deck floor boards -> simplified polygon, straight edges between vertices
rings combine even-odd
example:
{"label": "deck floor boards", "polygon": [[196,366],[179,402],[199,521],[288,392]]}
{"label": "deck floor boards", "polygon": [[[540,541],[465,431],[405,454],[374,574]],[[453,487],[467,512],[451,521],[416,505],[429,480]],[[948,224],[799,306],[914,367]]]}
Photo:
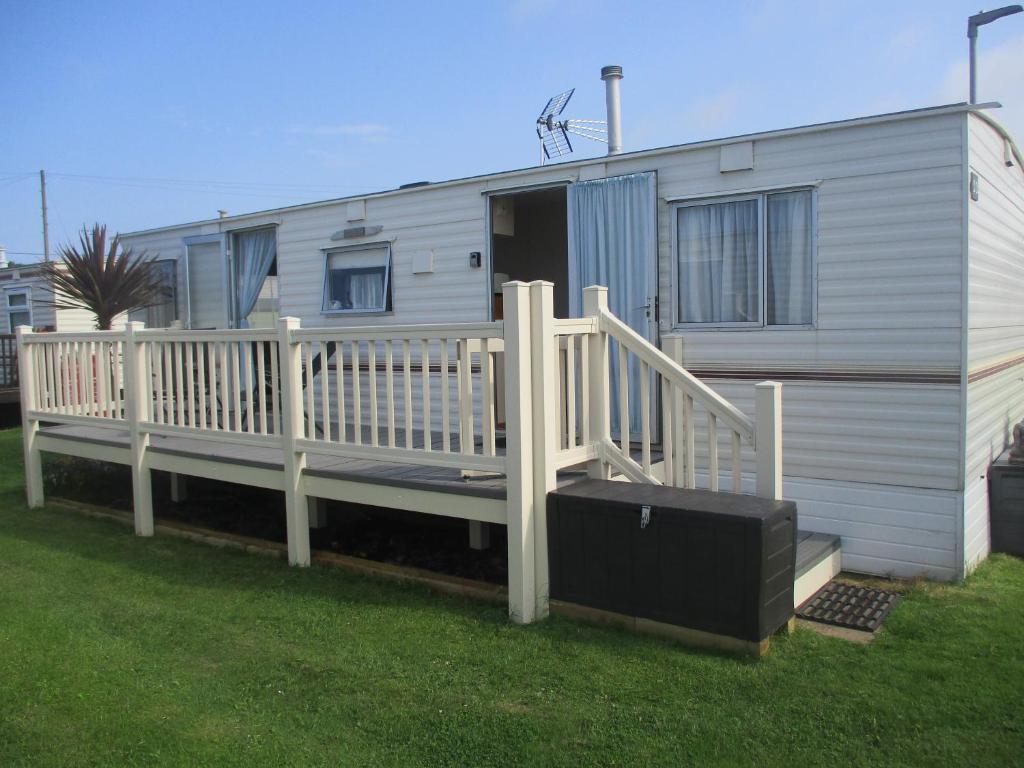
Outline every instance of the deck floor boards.
{"label": "deck floor boards", "polygon": [[[306,473],[312,476],[466,495],[502,499],[506,498],[506,481],[504,475],[477,473],[466,476],[459,469],[396,462],[374,461],[308,453]],[[236,444],[185,437],[151,435],[150,451],[216,462],[230,463],[274,471],[283,471],[283,461],[280,450],[274,447]],[[128,430],[104,426],[58,425],[42,427],[41,434],[71,440],[128,449],[130,442]],[[570,470],[559,473],[557,481],[560,488],[585,478],[585,473]],[[423,432],[414,432],[413,445],[420,448],[423,444]],[[404,446],[405,435],[403,430],[396,438],[396,445]],[[458,444],[457,436],[452,435],[452,450],[457,452]],[[364,443],[369,443],[369,428],[364,428]],[[495,451],[500,455],[504,453],[504,445],[498,445]]]}
{"label": "deck floor boards", "polygon": [[[506,479],[502,474],[478,473],[465,476],[459,469],[392,462],[347,458],[309,452],[306,473],[311,476],[493,499],[504,499],[506,495]],[[283,471],[282,451],[273,447],[234,444],[186,437],[169,437],[152,435],[150,451],[216,462],[230,463],[275,471]],[[128,429],[104,426],[58,425],[42,427],[41,434],[71,440],[127,449],[130,445]],[[827,534],[798,531],[796,561],[798,575],[808,569],[839,547],[839,537]],[[557,482],[559,488],[587,479],[586,471],[569,469],[558,473]],[[423,433],[414,433],[414,446],[422,446]],[[660,461],[660,452],[652,452],[652,461]],[[498,446],[497,453],[504,453],[504,446]],[[404,445],[404,434],[396,444]],[[453,449],[457,444],[453,435]]]}

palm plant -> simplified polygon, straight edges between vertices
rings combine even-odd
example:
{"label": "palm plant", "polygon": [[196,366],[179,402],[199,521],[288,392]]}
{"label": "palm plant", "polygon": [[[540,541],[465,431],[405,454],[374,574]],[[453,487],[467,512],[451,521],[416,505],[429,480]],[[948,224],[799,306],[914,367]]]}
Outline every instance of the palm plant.
{"label": "palm plant", "polygon": [[108,245],[106,227],[97,223],[89,231],[83,226],[79,246],[65,245],[59,250],[63,261],[49,262],[42,269],[48,278],[54,294],[53,306],[60,309],[86,309],[95,315],[97,329],[109,330],[115,317],[127,312],[148,307],[159,302],[162,297],[162,289],[157,272],[153,268],[153,260],[143,252],[136,254],[130,249],[121,246],[119,236],[115,235]]}

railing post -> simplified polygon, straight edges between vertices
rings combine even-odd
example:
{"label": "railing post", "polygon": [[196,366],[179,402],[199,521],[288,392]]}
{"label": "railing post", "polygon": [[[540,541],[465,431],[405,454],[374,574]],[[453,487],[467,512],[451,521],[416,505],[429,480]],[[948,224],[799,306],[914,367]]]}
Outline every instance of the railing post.
{"label": "railing post", "polygon": [[533,480],[535,581],[536,595],[536,618],[547,616],[550,590],[547,527],[547,494],[556,488],[556,461],[559,415],[557,411],[559,378],[556,357],[557,350],[554,326],[553,283],[546,281],[532,281],[530,285],[530,315],[532,372]]}
{"label": "railing post", "polygon": [[782,499],[782,408],[781,397],[782,385],[777,382],[766,381],[755,385],[755,411],[756,491],[758,496],[777,500]]}
{"label": "railing post", "polygon": [[301,344],[293,342],[292,332],[300,327],[299,318],[283,317],[278,321],[278,337],[281,380],[284,487],[286,510],[287,543],[289,564],[307,567],[310,563],[309,512],[308,499],[302,491],[302,475],[306,465],[306,454],[295,445],[302,436],[304,417],[301,378]]}
{"label": "railing post", "polygon": [[41,507],[44,502],[43,482],[40,451],[36,445],[40,422],[29,414],[37,409],[36,394],[35,359],[34,348],[28,344],[25,337],[31,335],[31,327],[27,326],[16,327],[21,416],[22,422],[27,504],[31,508]]}
{"label": "railing post", "polygon": [[126,323],[124,361],[124,381],[126,392],[127,416],[129,431],[135,533],[140,536],[152,536],[154,532],[154,520],[152,498],[151,471],[148,464],[149,433],[140,428],[141,422],[149,420],[148,408],[153,404],[146,363],[144,341],[137,338],[137,332],[144,328],[144,323],[133,321]]}
{"label": "railing post", "polygon": [[506,490],[507,512],[509,614],[516,623],[529,623],[535,619],[537,598],[535,573],[535,518],[534,513],[532,376],[530,287],[523,282],[514,281],[503,284],[506,402]]}
{"label": "railing post", "polygon": [[[609,354],[607,334],[599,329],[588,338],[589,376],[589,413],[583,416],[589,420],[589,433],[591,441],[596,443],[600,450],[611,436],[610,429]],[[583,315],[600,319],[600,313],[608,309],[608,288],[600,286],[590,286],[583,290]],[[591,478],[610,479],[610,464],[599,458],[588,463],[588,473]]]}

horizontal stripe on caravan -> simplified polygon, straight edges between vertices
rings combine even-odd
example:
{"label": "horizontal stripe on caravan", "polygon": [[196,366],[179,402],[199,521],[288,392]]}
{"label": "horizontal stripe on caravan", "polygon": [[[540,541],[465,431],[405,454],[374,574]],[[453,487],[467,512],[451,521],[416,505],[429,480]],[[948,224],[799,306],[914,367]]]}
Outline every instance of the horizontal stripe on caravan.
{"label": "horizontal stripe on caravan", "polygon": [[[854,383],[898,383],[921,384],[960,384],[960,374],[957,370],[927,372],[907,370],[865,369],[835,370],[831,371],[819,370],[744,369],[687,368],[691,374],[701,379],[776,380]],[[441,364],[430,363],[429,373],[442,374]],[[422,373],[422,365],[417,362],[409,365],[410,373]],[[397,362],[391,368],[398,374],[404,370],[404,363]],[[386,373],[386,364],[376,363],[376,373]],[[366,363],[360,363],[360,373],[368,373],[371,367]],[[456,373],[456,360],[449,363],[449,373]],[[475,363],[470,367],[473,372],[480,372],[480,363]],[[335,364],[328,364],[328,370],[336,370]],[[351,370],[351,366],[346,366],[346,371]]]}
{"label": "horizontal stripe on caravan", "polygon": [[764,380],[854,383],[886,383],[955,385],[960,383],[960,373],[957,369],[935,370],[930,371],[906,369],[901,370],[880,368],[844,369],[778,369],[756,368],[746,369],[699,367],[689,367],[688,371],[698,378],[705,379]]}
{"label": "horizontal stripe on caravan", "polygon": [[976,369],[968,373],[968,383],[974,383],[1019,365],[1024,364],[1024,355],[1020,355],[1000,362],[992,364]]}

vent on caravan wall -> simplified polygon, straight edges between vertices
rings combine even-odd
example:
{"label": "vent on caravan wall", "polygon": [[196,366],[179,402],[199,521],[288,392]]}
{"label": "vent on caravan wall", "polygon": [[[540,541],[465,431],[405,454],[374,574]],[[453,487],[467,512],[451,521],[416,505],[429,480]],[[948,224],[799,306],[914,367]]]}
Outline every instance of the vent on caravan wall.
{"label": "vent on caravan wall", "polygon": [[574,119],[558,120],[574,93],[574,88],[550,98],[536,121],[536,130],[540,145],[540,163],[574,152],[569,135],[573,134],[598,142],[608,142],[608,155],[621,154],[622,148],[619,82],[622,78],[622,67],[615,65],[603,67],[600,74],[606,85],[607,121]]}

